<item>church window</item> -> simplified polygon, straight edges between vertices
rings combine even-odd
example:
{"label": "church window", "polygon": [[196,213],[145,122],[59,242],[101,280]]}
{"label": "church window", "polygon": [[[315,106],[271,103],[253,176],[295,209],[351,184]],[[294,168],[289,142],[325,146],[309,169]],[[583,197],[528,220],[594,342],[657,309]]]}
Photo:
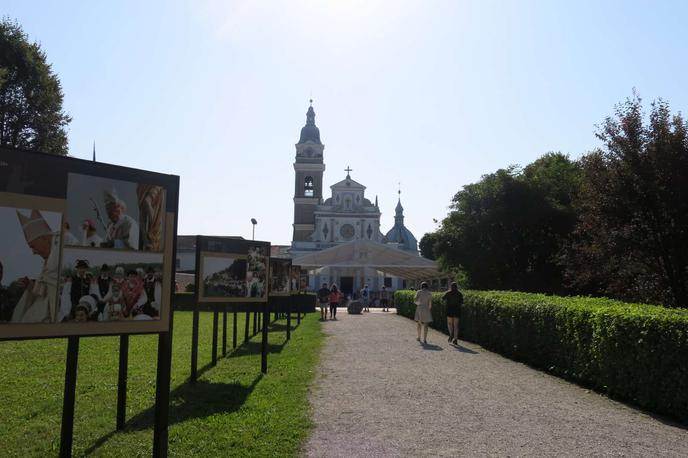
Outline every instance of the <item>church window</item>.
{"label": "church window", "polygon": [[329,232],[329,230],[326,222],[323,229],[323,234],[325,239],[327,240],[327,236]]}
{"label": "church window", "polygon": [[347,198],[345,201],[345,207],[348,211],[349,210],[351,209],[351,199]]}
{"label": "church window", "polygon": [[372,236],[372,228],[370,224],[369,223],[367,230],[367,235],[370,240]]}
{"label": "church window", "polygon": [[310,176],[306,176],[304,182],[304,196],[307,197],[313,197],[314,195],[314,189],[313,178]]}

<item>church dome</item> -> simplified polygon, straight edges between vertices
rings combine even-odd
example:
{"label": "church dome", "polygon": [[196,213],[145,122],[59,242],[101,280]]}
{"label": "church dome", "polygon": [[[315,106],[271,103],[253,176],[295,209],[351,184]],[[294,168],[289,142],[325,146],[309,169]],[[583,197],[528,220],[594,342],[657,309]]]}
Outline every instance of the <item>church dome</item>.
{"label": "church dome", "polygon": [[418,252],[418,244],[416,239],[409,229],[405,228],[404,221],[403,208],[399,199],[398,203],[395,209],[395,223],[393,228],[389,231],[387,233],[384,238],[387,244],[388,243],[398,244],[398,247],[406,251]]}
{"label": "church dome", "polygon": [[321,144],[319,128],[315,124],[315,113],[313,108],[311,104],[307,112],[307,121],[305,126],[301,130],[299,144],[304,143],[310,142],[312,143]]}
{"label": "church dome", "polygon": [[402,250],[417,252],[418,250],[418,244],[416,239],[409,229],[402,225],[395,225],[385,236],[386,242],[398,244],[399,248],[404,249]]}

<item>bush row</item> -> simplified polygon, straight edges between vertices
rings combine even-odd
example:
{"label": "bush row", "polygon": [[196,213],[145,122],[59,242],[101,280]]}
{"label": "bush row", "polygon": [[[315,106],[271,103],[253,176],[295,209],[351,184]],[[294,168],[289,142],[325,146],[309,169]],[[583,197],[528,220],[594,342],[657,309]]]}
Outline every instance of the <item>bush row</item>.
{"label": "bush row", "polygon": [[[461,313],[459,327],[460,337],[511,358],[571,379],[653,411],[671,416],[688,424],[688,310],[679,310],[644,304],[632,304],[601,298],[549,296],[538,294],[492,291],[464,291],[465,303]],[[414,291],[397,291],[394,298],[398,313],[410,318],[415,316]],[[433,293],[433,327],[447,333],[445,309],[441,293]]]}

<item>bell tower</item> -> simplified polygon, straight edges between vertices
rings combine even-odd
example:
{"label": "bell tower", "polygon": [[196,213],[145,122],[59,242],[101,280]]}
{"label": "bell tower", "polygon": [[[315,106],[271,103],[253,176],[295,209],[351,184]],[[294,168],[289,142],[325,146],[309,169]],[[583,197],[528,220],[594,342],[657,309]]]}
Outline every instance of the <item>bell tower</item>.
{"label": "bell tower", "polygon": [[299,141],[296,145],[296,155],[294,164],[295,176],[294,213],[292,248],[296,247],[294,242],[309,242],[311,234],[315,231],[315,218],[314,213],[316,206],[322,202],[323,174],[325,167],[323,160],[324,145],[320,142],[320,133],[315,123],[315,114],[312,104],[312,99],[306,115],[306,125],[302,128]]}

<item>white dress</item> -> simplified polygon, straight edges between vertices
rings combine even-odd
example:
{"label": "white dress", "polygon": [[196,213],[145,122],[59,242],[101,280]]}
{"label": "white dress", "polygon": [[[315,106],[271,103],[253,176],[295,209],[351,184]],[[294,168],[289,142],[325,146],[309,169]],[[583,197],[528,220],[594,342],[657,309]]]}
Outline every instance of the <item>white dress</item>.
{"label": "white dress", "polygon": [[414,320],[423,323],[429,323],[433,321],[431,312],[430,307],[432,300],[432,293],[427,290],[419,290],[416,294],[414,300],[416,307]]}

